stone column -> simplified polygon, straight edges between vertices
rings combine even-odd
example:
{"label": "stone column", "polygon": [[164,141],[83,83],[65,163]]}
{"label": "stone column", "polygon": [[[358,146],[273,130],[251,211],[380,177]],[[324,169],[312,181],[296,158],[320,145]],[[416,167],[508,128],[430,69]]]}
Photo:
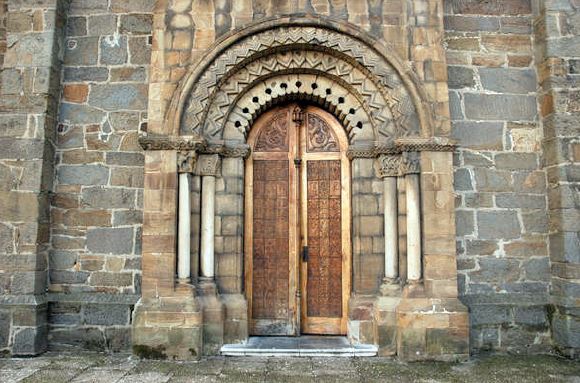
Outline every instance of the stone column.
{"label": "stone column", "polygon": [[215,203],[215,182],[221,164],[219,155],[204,155],[200,156],[198,164],[198,173],[202,176],[201,205],[201,249],[200,247],[201,260],[200,264],[201,268],[201,277],[207,281],[213,281],[215,277],[214,242],[214,225]]}
{"label": "stone column", "polygon": [[378,160],[378,175],[383,178],[384,190],[383,196],[384,202],[384,240],[385,246],[384,275],[383,282],[381,286],[381,294],[387,296],[399,291],[398,276],[398,232],[397,179],[400,169],[400,156],[396,155],[381,155]]}
{"label": "stone column", "polygon": [[420,281],[422,275],[421,244],[421,227],[420,204],[420,197],[419,176],[420,170],[419,153],[415,152],[403,152],[401,167],[402,173],[405,174],[407,210],[407,280],[411,285]]}
{"label": "stone column", "polygon": [[178,283],[187,284],[191,283],[191,199],[191,174],[194,170],[195,158],[195,152],[179,152],[178,157],[179,187],[178,196],[179,194],[178,207],[178,254],[177,258],[178,262]]}

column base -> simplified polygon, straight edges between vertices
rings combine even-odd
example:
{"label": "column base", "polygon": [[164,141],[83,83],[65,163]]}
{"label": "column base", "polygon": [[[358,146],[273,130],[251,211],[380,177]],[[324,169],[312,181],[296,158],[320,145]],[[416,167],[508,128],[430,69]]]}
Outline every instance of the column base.
{"label": "column base", "polygon": [[382,283],[380,287],[380,295],[384,297],[400,297],[402,289],[400,284],[398,280],[396,279],[388,278],[384,278]]}
{"label": "column base", "polygon": [[219,294],[214,278],[200,277],[198,285],[199,296],[203,314],[203,355],[217,355],[224,342],[224,326],[226,314],[225,307]]}
{"label": "column base", "polygon": [[133,327],[132,331],[133,343],[133,353],[141,358],[154,359],[197,360],[203,353],[203,315],[198,299],[193,293],[193,286],[182,286],[178,285],[175,296],[167,298],[141,298],[135,307],[133,315]]}
{"label": "column base", "polygon": [[397,356],[405,361],[427,360],[450,361],[466,360],[469,356],[469,321],[467,308],[456,298],[417,298],[403,297],[396,309],[397,329]]}

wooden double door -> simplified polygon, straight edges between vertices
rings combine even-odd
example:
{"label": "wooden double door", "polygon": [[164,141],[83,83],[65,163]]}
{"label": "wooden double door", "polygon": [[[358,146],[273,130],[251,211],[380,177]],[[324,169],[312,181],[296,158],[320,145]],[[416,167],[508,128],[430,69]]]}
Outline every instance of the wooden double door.
{"label": "wooden double door", "polygon": [[250,335],[346,334],[347,306],[350,289],[351,261],[350,220],[350,165],[346,155],[348,140],[344,130],[333,116],[317,107],[292,104],[272,109],[257,120],[248,138],[253,153],[246,163],[245,196],[245,276],[247,297],[249,305]]}

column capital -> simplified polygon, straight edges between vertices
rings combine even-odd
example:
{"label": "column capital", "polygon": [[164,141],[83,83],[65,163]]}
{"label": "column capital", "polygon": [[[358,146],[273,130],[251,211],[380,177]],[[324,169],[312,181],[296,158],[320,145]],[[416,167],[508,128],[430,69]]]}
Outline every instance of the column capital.
{"label": "column capital", "polygon": [[194,151],[189,150],[187,151],[181,151],[177,152],[177,167],[178,173],[193,173],[195,170],[198,154]]}
{"label": "column capital", "polygon": [[405,174],[413,174],[420,173],[420,152],[403,152],[401,160],[400,173],[404,175]]}
{"label": "column capital", "polygon": [[219,154],[204,154],[199,156],[196,165],[195,174],[203,176],[218,176],[220,172],[221,164],[221,158]]}
{"label": "column capital", "polygon": [[401,159],[401,155],[391,155],[383,154],[378,157],[376,162],[377,166],[377,173],[380,178],[391,177],[396,177],[400,175]]}

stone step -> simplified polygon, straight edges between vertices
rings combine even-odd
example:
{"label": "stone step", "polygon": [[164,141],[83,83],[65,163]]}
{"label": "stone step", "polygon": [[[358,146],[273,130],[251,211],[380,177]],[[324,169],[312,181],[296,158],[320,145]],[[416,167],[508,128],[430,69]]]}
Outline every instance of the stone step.
{"label": "stone step", "polygon": [[374,345],[362,344],[364,345],[354,345],[349,342],[346,337],[326,336],[303,336],[299,337],[250,337],[247,342],[239,344],[225,344],[220,350],[220,354],[226,356],[253,356],[308,357],[335,357],[339,356],[344,357],[369,357],[376,356],[378,351],[378,347]]}

